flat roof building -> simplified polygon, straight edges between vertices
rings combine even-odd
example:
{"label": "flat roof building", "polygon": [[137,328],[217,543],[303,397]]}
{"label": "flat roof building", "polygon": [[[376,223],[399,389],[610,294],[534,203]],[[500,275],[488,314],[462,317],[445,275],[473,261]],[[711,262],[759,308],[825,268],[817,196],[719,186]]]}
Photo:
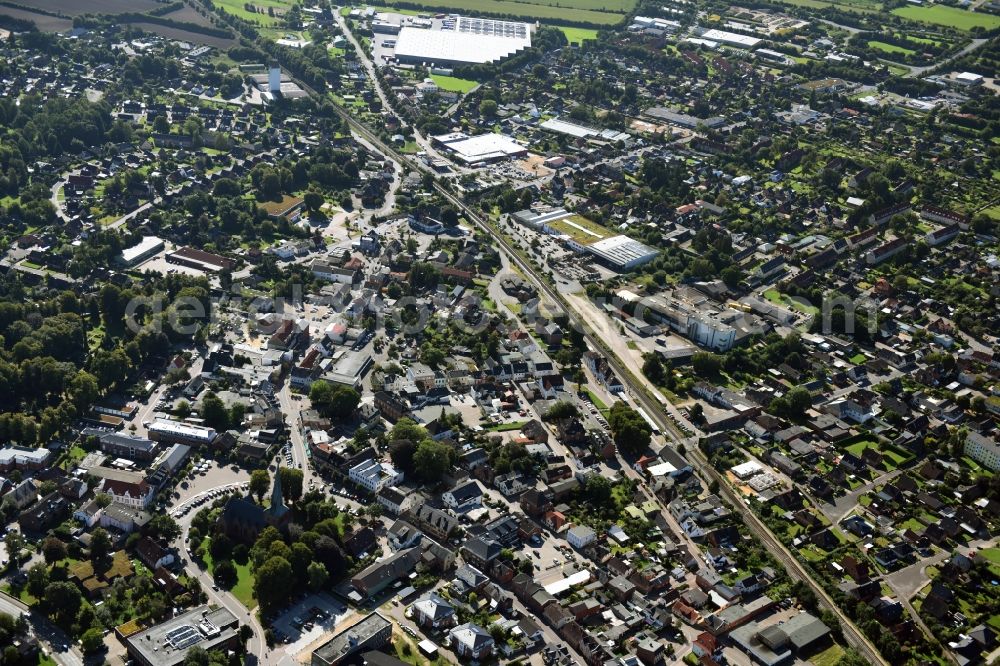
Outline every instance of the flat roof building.
{"label": "flat roof building", "polygon": [[394,53],[398,63],[448,65],[495,63],[531,46],[531,25],[526,23],[458,16],[445,18],[440,29],[427,29],[410,26],[402,26],[397,37]]}
{"label": "flat roof building", "polygon": [[204,444],[210,444],[216,438],[216,431],[211,428],[157,418],[148,428],[148,435],[151,440],[181,443],[188,443],[197,445]]}
{"label": "flat roof building", "polygon": [[154,236],[144,236],[142,240],[135,246],[122,250],[118,261],[128,267],[133,266],[151,257],[164,249],[165,245],[163,240]]}
{"label": "flat roof building", "polygon": [[618,272],[628,271],[651,261],[658,256],[659,251],[638,241],[623,235],[619,235],[602,239],[585,246],[586,251],[594,256],[601,263]]}
{"label": "flat roof building", "polygon": [[225,608],[212,610],[207,606],[200,606],[145,630],[133,634],[123,639],[125,646],[130,657],[142,666],[176,666],[183,663],[188,651],[195,646],[208,650],[233,648],[238,642],[238,618]]}
{"label": "flat roof building", "polygon": [[354,625],[343,630],[318,648],[313,651],[311,658],[311,666],[336,666],[354,654],[378,649],[384,646],[390,641],[392,632],[392,624],[377,612],[373,612]]}
{"label": "flat roof building", "polygon": [[742,48],[752,48],[758,45],[762,40],[758,38],[716,29],[709,29],[701,33],[700,37],[704,39]]}
{"label": "flat roof building", "polygon": [[527,148],[519,143],[511,137],[502,134],[488,133],[475,136],[470,136],[461,132],[447,134],[431,137],[435,143],[451,153],[455,158],[468,164],[478,164],[518,157],[526,156],[528,152]]}

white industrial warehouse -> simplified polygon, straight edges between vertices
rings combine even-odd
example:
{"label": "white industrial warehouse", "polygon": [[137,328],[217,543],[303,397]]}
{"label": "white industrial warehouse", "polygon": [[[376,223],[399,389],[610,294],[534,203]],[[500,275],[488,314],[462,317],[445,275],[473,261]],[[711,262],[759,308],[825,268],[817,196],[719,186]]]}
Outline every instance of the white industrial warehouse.
{"label": "white industrial warehouse", "polygon": [[432,137],[434,143],[448,152],[456,159],[470,165],[487,163],[504,159],[526,156],[528,152],[526,147],[520,144],[510,136],[494,133],[488,133],[475,136],[470,136],[462,132],[456,132]]}
{"label": "white industrial warehouse", "polygon": [[659,253],[656,249],[623,235],[618,235],[602,239],[585,246],[585,250],[595,257],[597,261],[616,271],[623,272],[631,270],[656,258]]}
{"label": "white industrial warehouse", "polygon": [[453,65],[495,63],[531,46],[531,25],[526,23],[457,16],[449,16],[437,27],[427,29],[409,25],[401,28],[396,39],[394,54],[398,62],[412,64]]}

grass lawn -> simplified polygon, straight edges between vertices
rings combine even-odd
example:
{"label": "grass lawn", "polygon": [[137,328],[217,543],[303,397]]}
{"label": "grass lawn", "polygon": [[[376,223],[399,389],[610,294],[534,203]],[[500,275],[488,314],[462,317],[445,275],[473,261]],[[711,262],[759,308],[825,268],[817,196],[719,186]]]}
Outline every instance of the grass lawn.
{"label": "grass lawn", "polygon": [[12,592],[12,589],[10,585],[5,582],[0,588],[4,593],[17,598],[23,603],[29,606],[34,606],[39,600],[29,593],[26,588],[22,588],[19,594],[15,596]]}
{"label": "grass lawn", "polygon": [[576,242],[582,245],[588,245],[613,235],[611,231],[596,223],[580,215],[572,215],[554,220],[546,224],[557,233],[566,235]]}
{"label": "grass lawn", "polygon": [[866,357],[863,353],[859,353],[849,359],[851,363],[857,365],[866,362]]}
{"label": "grass lawn", "polygon": [[974,12],[943,5],[925,5],[921,6],[906,6],[893,9],[892,13],[907,19],[951,27],[961,30],[970,30],[974,27],[980,26],[990,30],[1000,27],[1000,17],[989,14]]}
{"label": "grass lawn", "polygon": [[473,89],[479,83],[475,81],[456,77],[432,74],[430,78],[437,84],[440,89],[451,92],[466,93]]}
{"label": "grass lawn", "polygon": [[814,546],[810,545],[800,549],[799,552],[802,557],[809,561],[816,562],[820,562],[825,559],[825,555]]}
{"label": "grass lawn", "polygon": [[911,458],[889,447],[883,446],[876,442],[864,440],[847,446],[845,450],[859,457],[866,448],[871,448],[882,454],[884,463],[887,470],[891,471],[910,460]]}
{"label": "grass lawn", "polygon": [[495,432],[504,432],[520,430],[527,422],[511,422],[513,423],[498,424],[485,427],[484,430]]}
{"label": "grass lawn", "polygon": [[976,551],[979,555],[987,559],[991,563],[1000,565],[1000,548],[987,548]]}
{"label": "grass lawn", "polygon": [[816,666],[835,666],[840,660],[844,653],[844,649],[840,646],[834,643],[825,649],[809,658],[808,661]]}
{"label": "grass lawn", "polygon": [[[234,586],[228,590],[236,599],[248,609],[252,609],[257,605],[253,595],[253,577],[248,564],[241,564],[233,560],[233,564],[237,573],[237,580]],[[209,547],[210,539],[206,538],[203,543],[198,552],[210,573],[214,572],[214,563],[212,559]]]}
{"label": "grass lawn", "polygon": [[908,55],[916,53],[914,50],[896,45],[874,40],[868,41],[868,46],[875,49],[888,53],[898,53]]}
{"label": "grass lawn", "polygon": [[588,396],[590,400],[598,410],[603,410],[607,409],[607,405],[594,393],[588,389],[583,389],[583,392]]}
{"label": "grass lawn", "polygon": [[580,44],[584,41],[597,39],[598,31],[593,29],[570,27],[560,27],[560,30],[566,35],[567,39],[570,44]]}
{"label": "grass lawn", "polygon": [[804,303],[800,303],[781,293],[776,289],[771,289],[765,290],[764,295],[767,300],[778,305],[806,314],[815,315],[819,313],[819,308]]}

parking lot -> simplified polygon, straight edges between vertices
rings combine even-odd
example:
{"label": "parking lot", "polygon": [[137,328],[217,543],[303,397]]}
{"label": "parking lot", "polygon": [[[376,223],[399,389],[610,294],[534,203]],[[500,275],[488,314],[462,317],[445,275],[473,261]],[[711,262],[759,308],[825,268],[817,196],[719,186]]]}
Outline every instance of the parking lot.
{"label": "parking lot", "polygon": [[336,626],[343,621],[350,612],[344,605],[325,593],[308,595],[296,602],[270,622],[278,642],[285,645],[288,654],[296,654],[328,632],[333,631]]}
{"label": "parking lot", "polygon": [[203,505],[221,497],[246,492],[248,487],[248,482],[231,484],[203,492],[182,502],[174,507],[171,511],[171,515],[175,518],[181,517]]}
{"label": "parking lot", "polygon": [[195,469],[177,486],[176,491],[180,496],[173,498],[171,506],[178,508],[192,503],[207,496],[212,492],[235,487],[241,487],[244,492],[250,476],[247,471],[229,466],[220,466],[214,461],[206,460],[195,464]]}

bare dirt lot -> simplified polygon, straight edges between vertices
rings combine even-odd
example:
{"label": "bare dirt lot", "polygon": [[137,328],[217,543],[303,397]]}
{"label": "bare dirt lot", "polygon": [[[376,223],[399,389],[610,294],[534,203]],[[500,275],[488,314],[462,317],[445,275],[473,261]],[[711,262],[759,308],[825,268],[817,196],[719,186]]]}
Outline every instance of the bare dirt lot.
{"label": "bare dirt lot", "polygon": [[97,14],[117,14],[127,12],[145,12],[160,6],[153,0],[87,0],[87,2],[78,2],[71,0],[21,0],[20,4],[29,7],[36,8],[47,11],[72,16],[88,13]]}
{"label": "bare dirt lot", "polygon": [[224,38],[151,23],[139,22],[130,24],[144,31],[162,36],[169,39],[189,42],[193,44],[201,44],[221,49],[227,49],[235,45],[236,41],[231,38]]}
{"label": "bare dirt lot", "polygon": [[182,8],[164,15],[162,17],[175,21],[190,23],[207,26],[212,25],[208,18],[202,15],[191,6],[186,5]]}
{"label": "bare dirt lot", "polygon": [[0,6],[0,16],[7,16],[13,18],[32,22],[40,31],[47,32],[63,32],[72,29],[72,20],[64,18],[55,17],[6,6]]}

